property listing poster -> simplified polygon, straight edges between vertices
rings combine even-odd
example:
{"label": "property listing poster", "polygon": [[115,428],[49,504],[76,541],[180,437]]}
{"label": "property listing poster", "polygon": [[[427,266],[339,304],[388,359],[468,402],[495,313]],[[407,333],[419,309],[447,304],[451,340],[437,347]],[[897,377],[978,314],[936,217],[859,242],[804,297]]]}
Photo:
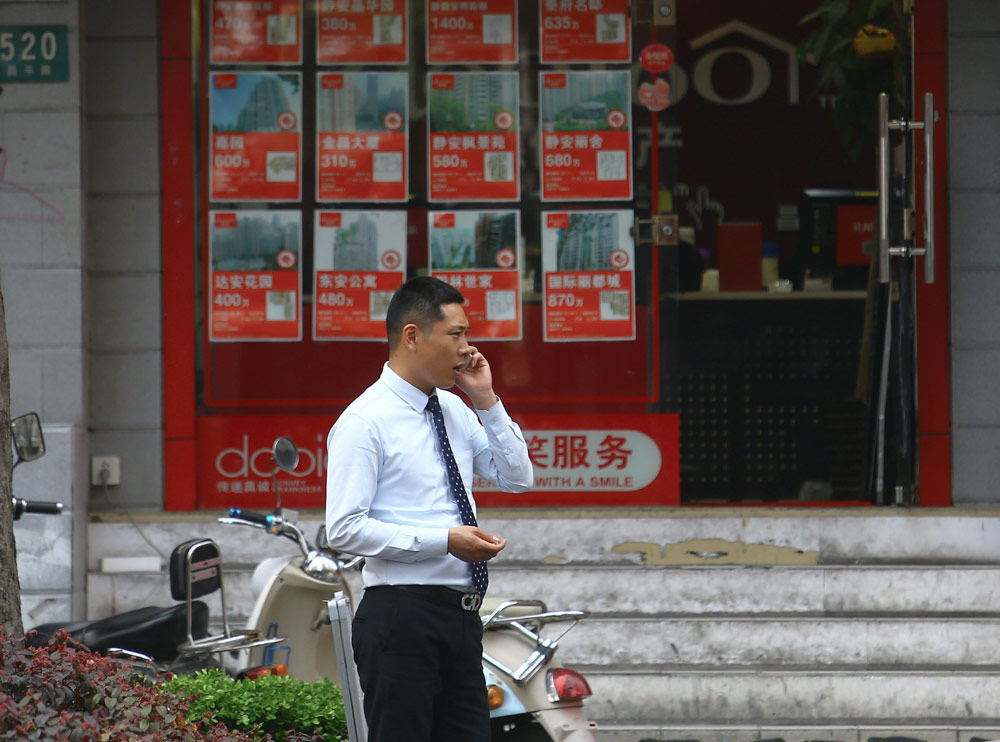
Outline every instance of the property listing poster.
{"label": "property listing poster", "polygon": [[302,60],[301,26],[302,20],[302,0],[211,0],[210,61],[214,64],[300,64]]}
{"label": "property listing poster", "polygon": [[518,59],[517,14],[517,0],[426,0],[427,60],[429,64],[480,63],[516,63]]}
{"label": "property listing poster", "polygon": [[407,45],[407,0],[319,0],[316,26],[317,42],[317,64],[400,64],[408,62]]}
{"label": "property listing poster", "polygon": [[299,307],[301,294],[301,212],[270,210],[209,211],[210,272],[209,337],[212,342],[239,341],[298,341],[303,337]]}
{"label": "property listing poster", "polygon": [[313,340],[345,340],[384,341],[386,312],[392,293],[405,281],[407,232],[406,211],[316,211],[314,237]]}
{"label": "property listing poster", "polygon": [[405,72],[318,73],[316,98],[317,120],[317,201],[406,201],[408,197],[407,112],[408,78]]}
{"label": "property listing poster", "polygon": [[460,289],[467,301],[465,309],[471,325],[470,340],[520,340],[522,336],[519,247],[520,233],[520,213],[515,210],[503,211],[462,211],[428,212],[430,274]]}
{"label": "property listing poster", "polygon": [[516,201],[520,199],[519,154],[519,88],[517,72],[459,72],[455,73],[428,73],[427,88],[429,92],[428,165],[428,200],[432,202],[481,201]]}
{"label": "property listing poster", "polygon": [[228,73],[214,72],[210,79],[211,164],[210,171],[210,199],[214,201],[298,201],[301,197],[301,75],[297,73]]}
{"label": "property listing poster", "polygon": [[601,210],[591,211],[542,212],[543,313],[545,342],[634,340],[636,332],[635,315],[634,241],[631,232],[635,216],[630,210]]}
{"label": "property listing poster", "polygon": [[567,2],[560,0],[540,0],[539,26],[540,30],[540,61],[544,64],[595,62],[631,62],[631,34],[629,8],[629,0],[586,0]]}
{"label": "property listing poster", "polygon": [[632,132],[629,70],[614,71],[540,72],[540,113],[542,124],[541,160],[542,200],[630,200],[632,196]]}

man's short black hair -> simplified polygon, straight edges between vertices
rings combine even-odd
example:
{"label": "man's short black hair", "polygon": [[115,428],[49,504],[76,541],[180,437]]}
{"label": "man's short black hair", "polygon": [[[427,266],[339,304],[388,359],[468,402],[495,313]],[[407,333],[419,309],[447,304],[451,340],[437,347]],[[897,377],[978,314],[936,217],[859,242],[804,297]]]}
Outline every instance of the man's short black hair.
{"label": "man's short black hair", "polygon": [[394,292],[387,310],[386,321],[387,335],[391,349],[395,347],[403,327],[408,324],[415,324],[425,331],[444,318],[442,305],[454,303],[463,304],[465,299],[460,292],[450,284],[430,276],[420,276],[408,280]]}

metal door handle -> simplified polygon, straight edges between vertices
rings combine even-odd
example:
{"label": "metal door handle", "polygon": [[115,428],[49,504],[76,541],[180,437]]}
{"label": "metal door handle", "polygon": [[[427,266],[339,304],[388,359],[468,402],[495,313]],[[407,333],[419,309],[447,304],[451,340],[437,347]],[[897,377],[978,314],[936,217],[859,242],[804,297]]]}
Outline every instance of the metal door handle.
{"label": "metal door handle", "polygon": [[[934,215],[934,110],[932,93],[924,93],[924,121],[889,121],[888,95],[880,92],[878,104],[878,225],[879,229],[878,250],[878,278],[880,283],[889,283],[890,255],[912,256],[923,255],[925,259],[924,270],[924,283],[935,282]],[[889,136],[890,128],[908,133],[922,128],[924,140],[925,166],[923,222],[924,228],[924,247],[891,246],[889,235],[889,191],[890,187]]]}
{"label": "metal door handle", "polygon": [[923,217],[924,229],[924,283],[935,283],[935,241],[934,164],[934,95],[928,91],[924,96],[923,129],[925,164],[924,201],[924,213]]}
{"label": "metal door handle", "polygon": [[878,260],[878,279],[880,283],[889,283],[889,236],[888,232],[889,222],[889,132],[888,95],[880,92],[878,103],[878,215],[879,236],[877,256]]}

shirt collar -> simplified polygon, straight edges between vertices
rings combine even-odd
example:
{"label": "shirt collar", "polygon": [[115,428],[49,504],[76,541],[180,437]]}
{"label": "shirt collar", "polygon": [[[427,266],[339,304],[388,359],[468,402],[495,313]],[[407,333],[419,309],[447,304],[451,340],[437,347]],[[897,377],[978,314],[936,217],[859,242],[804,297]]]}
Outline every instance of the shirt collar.
{"label": "shirt collar", "polygon": [[424,413],[429,397],[421,390],[415,387],[397,374],[385,362],[380,379],[394,393],[417,412]]}

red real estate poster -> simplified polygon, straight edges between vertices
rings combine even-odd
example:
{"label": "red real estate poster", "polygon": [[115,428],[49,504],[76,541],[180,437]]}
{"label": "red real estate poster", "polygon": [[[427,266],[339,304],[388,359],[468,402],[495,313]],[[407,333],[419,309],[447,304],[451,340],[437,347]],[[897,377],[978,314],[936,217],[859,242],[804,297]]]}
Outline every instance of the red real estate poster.
{"label": "red real estate poster", "polygon": [[517,13],[517,0],[479,0],[464,2],[453,0],[426,0],[427,62],[431,64],[498,63],[516,63],[518,58]]}
{"label": "red real estate poster", "polygon": [[630,74],[627,70],[615,71],[540,72],[541,159],[542,201],[583,200],[630,200],[632,196],[632,150]]}
{"label": "red real estate poster", "polygon": [[212,0],[210,39],[210,60],[212,64],[300,64],[302,60],[301,26],[302,22],[302,0],[268,0],[264,2],[243,0]]}
{"label": "red real estate poster", "polygon": [[408,78],[405,72],[318,73],[316,102],[317,114],[317,200],[322,202],[377,201],[405,202],[408,198],[408,107],[407,102]]}
{"label": "red real estate poster", "polygon": [[520,213],[515,210],[503,211],[464,211],[428,212],[430,274],[459,288],[467,301],[465,309],[470,323],[470,340],[519,340],[522,336],[522,326],[519,249],[520,231]]}
{"label": "red real estate poster", "polygon": [[319,0],[317,11],[316,31],[317,41],[317,63],[321,65],[382,64],[404,64],[408,61],[407,46],[408,21],[407,12],[407,0],[365,0],[361,2],[350,0]]}
{"label": "red real estate poster", "polygon": [[486,201],[516,201],[520,199],[518,77],[516,72],[428,73],[429,108],[428,147],[428,200],[433,202]]}
{"label": "red real estate poster", "polygon": [[635,214],[629,210],[543,212],[542,217],[542,248],[544,341],[551,342],[634,340],[636,332],[635,309],[635,249],[631,231]]}
{"label": "red real estate poster", "polygon": [[256,73],[212,73],[210,83],[210,200],[227,202],[254,201],[298,201],[301,197],[301,75],[297,73]]}
{"label": "red real estate poster", "polygon": [[542,64],[601,62],[631,62],[631,34],[629,8],[629,0],[585,0],[581,2],[563,2],[559,0],[539,0],[540,60]]}
{"label": "red real estate poster", "polygon": [[392,294],[405,280],[406,260],[406,211],[329,210],[316,212],[314,233],[313,340],[328,340],[386,341],[386,311]]}
{"label": "red real estate poster", "polygon": [[237,211],[210,211],[209,216],[210,262],[209,279],[209,338],[211,342],[240,341],[297,341],[302,339],[300,304],[301,292],[301,211],[241,210]]}

